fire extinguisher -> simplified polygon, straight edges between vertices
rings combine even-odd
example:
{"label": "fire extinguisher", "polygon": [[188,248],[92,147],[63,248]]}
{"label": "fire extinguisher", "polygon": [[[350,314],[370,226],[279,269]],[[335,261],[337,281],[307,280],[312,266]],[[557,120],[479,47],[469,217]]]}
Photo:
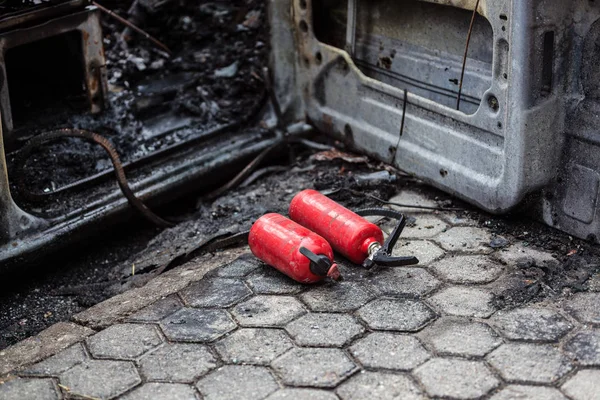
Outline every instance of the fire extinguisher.
{"label": "fire extinguisher", "polygon": [[[361,264],[368,270],[376,265],[392,267],[417,264],[419,260],[415,257],[392,257],[392,251],[406,223],[404,216],[400,213],[387,209],[370,209],[362,210],[357,213],[351,211],[315,190],[304,190],[296,195],[290,204],[289,213],[291,219],[321,236],[330,243],[333,248],[354,263]],[[379,227],[363,218],[365,216],[383,216],[397,219],[399,221],[385,243],[383,233]]]}
{"label": "fire extinguisher", "polygon": [[248,237],[248,243],[253,254],[258,258],[296,281],[303,283],[314,283],[329,277],[335,280],[340,279],[340,274],[337,266],[334,262],[333,250],[328,242],[322,237],[282,215],[271,213],[261,217],[253,224]]}

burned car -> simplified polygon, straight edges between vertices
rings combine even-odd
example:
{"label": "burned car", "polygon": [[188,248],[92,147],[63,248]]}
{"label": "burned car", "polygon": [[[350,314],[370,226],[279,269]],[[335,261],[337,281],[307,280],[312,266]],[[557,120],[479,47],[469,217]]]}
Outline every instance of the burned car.
{"label": "burned car", "polygon": [[[352,0],[239,2],[247,11],[231,16],[225,2],[206,3],[197,7],[174,1],[135,1],[128,15],[141,27],[162,19],[172,32],[148,29],[168,50],[149,41],[147,45],[128,49],[126,37],[142,34],[114,24],[103,34],[99,14],[114,22],[110,9],[84,0],[26,3],[0,15],[0,111],[2,115],[1,260],[13,264],[26,254],[41,253],[101,224],[111,223],[132,214],[132,206],[151,216],[143,201],[153,207],[193,190],[218,186],[224,179],[234,176],[251,159],[281,141],[313,127],[355,149],[413,175],[487,211],[499,214],[525,208],[549,225],[581,238],[597,241],[600,230],[597,199],[600,186],[600,162],[596,124],[598,103],[597,70],[600,5],[590,1],[539,1],[440,0],[366,1]],[[204,16],[219,28],[217,34],[198,24]],[[108,140],[103,147],[113,156],[107,159],[98,145],[99,137]]]}

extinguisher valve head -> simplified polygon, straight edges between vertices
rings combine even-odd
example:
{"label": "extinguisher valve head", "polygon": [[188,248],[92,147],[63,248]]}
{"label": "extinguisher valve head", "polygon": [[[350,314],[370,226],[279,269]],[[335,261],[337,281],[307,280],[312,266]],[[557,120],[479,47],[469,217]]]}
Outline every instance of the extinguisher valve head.
{"label": "extinguisher valve head", "polygon": [[328,277],[335,281],[343,280],[337,264],[333,263],[327,274]]}
{"label": "extinguisher valve head", "polygon": [[326,276],[330,277],[335,280],[337,280],[341,277],[338,269],[337,264],[333,263],[327,256],[323,255],[318,255],[304,247],[299,248],[300,253],[306,257],[311,261],[310,268],[312,273],[318,276]]}

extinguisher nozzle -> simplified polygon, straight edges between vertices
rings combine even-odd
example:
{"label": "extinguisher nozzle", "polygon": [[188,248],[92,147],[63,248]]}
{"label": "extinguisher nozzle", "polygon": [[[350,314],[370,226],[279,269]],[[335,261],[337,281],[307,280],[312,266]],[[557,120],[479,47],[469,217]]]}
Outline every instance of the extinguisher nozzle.
{"label": "extinguisher nozzle", "polygon": [[327,274],[328,277],[335,281],[343,280],[337,264],[333,263]]}

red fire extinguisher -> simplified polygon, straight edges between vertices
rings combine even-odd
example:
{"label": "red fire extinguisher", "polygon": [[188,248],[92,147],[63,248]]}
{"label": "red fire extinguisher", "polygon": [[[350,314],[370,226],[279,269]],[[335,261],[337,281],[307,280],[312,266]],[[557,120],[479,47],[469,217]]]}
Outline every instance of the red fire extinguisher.
{"label": "red fire extinguisher", "polygon": [[[330,243],[334,249],[356,264],[360,264],[369,269],[376,265],[385,266],[399,266],[417,264],[419,260],[415,257],[392,257],[392,251],[405,225],[405,220],[403,215],[395,211],[386,209],[369,209],[356,213],[351,211],[318,192],[314,190],[304,190],[295,196],[290,204],[289,213],[291,219],[321,236]],[[379,227],[363,218],[370,215],[384,216],[398,219],[398,224],[385,242],[383,233]]]}
{"label": "red fire extinguisher", "polygon": [[333,261],[333,251],[329,243],[319,235],[281,215],[271,213],[261,217],[253,224],[248,237],[248,243],[253,254],[258,258],[296,281],[303,283],[314,283],[329,277],[335,280],[341,279],[337,265]]}

